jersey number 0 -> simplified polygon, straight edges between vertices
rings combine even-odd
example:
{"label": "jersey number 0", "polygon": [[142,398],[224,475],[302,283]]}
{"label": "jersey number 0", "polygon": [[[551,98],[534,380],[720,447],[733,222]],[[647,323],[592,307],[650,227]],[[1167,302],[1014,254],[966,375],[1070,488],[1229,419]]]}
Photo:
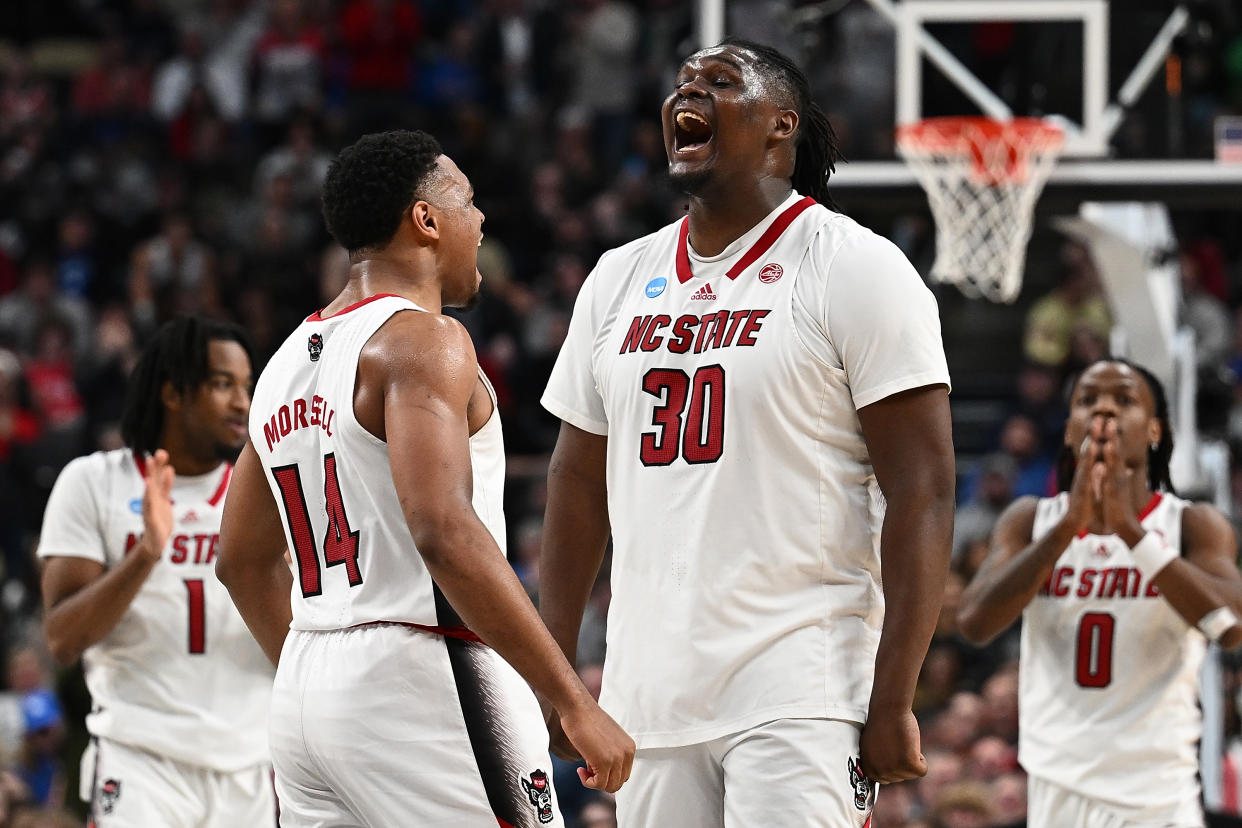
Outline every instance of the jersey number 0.
{"label": "jersey number 0", "polygon": [[[272,473],[280,491],[299,571],[300,581],[303,596],[308,598],[322,594],[320,562],[312,531],[310,518],[297,464],[273,468]],[[331,453],[324,455],[324,507],[329,523],[322,543],[324,563],[329,567],[344,564],[351,587],[360,585],[363,581],[358,564],[359,531],[351,531],[337,478],[335,455]]]}

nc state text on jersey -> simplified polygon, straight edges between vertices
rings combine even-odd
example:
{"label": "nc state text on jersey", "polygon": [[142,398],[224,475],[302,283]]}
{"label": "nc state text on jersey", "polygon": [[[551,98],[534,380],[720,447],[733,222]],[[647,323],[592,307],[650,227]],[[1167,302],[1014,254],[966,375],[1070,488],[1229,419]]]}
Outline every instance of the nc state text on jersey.
{"label": "nc state text on jersey", "polygon": [[[692,350],[697,354],[707,350],[734,346],[745,347],[754,346],[764,318],[771,310],[746,309],[733,311],[723,310],[703,315],[682,315],[674,322],[668,314],[634,316],[620,350],[620,354],[657,351],[663,346],[671,353],[683,354]],[[662,332],[668,328],[668,336]]]}
{"label": "nc state text on jersey", "polygon": [[1077,598],[1155,598],[1160,594],[1154,583],[1149,581],[1144,589],[1142,583],[1142,574],[1137,568],[1129,567],[1084,568],[1075,576],[1074,567],[1058,567],[1050,575],[1041,588],[1039,594],[1043,596],[1066,597],[1072,593]]}
{"label": "nc state text on jersey", "polygon": [[309,401],[302,399],[295,399],[289,404],[282,405],[263,426],[264,435],[268,452],[284,437],[297,430],[314,426],[322,429],[329,437],[333,436],[332,428],[335,410],[327,406],[327,401],[315,394]]}
{"label": "nc state text on jersey", "polygon": [[[189,563],[198,564],[213,564],[217,551],[219,537],[218,533],[198,533],[196,534],[175,534],[170,538],[168,547],[172,552],[167,556],[170,563],[177,564]],[[127,553],[138,543],[139,535],[130,532],[127,537],[125,548]]]}

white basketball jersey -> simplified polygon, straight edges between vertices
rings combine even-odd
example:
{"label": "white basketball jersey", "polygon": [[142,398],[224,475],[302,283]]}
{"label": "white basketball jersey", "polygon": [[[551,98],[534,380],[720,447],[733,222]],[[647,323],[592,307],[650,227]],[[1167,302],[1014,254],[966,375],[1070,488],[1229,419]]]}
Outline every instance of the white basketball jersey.
{"label": "white basketball jersey", "polygon": [[865,718],[883,612],[878,545],[884,505],[861,433],[857,409],[905,389],[948,382],[935,301],[897,248],[852,221],[795,194],[715,258],[699,257],[690,249],[686,219],[604,255],[584,286],[542,404],[573,426],[608,436],[607,485],[615,551],[602,704],[646,748],[696,743],[782,717]]}
{"label": "white basketball jersey", "polygon": [[[439,593],[413,543],[392,479],[387,444],[368,432],[354,417],[353,403],[359,353],[375,332],[396,312],[423,309],[401,297],[380,294],[325,318],[316,313],[303,322],[277,350],[258,381],[251,408],[250,435],[281,513],[297,572],[292,591],[293,629],[328,630],[381,621],[407,623],[454,633],[460,622]],[[493,414],[470,439],[474,509],[504,551],[505,525],[502,509],[505,461],[499,416],[493,389],[479,371],[493,402]]]}
{"label": "white basketball jersey", "polygon": [[[1203,635],[1184,621],[1135,566],[1129,547],[1115,535],[1080,534],[1064,551],[1044,586],[1024,611],[1021,637],[1019,760],[1028,772],[1093,799],[1196,821],[1198,817],[1197,743],[1202,729],[1197,701],[1198,673],[1206,649]],[[1173,548],[1180,548],[1182,517],[1187,502],[1169,494],[1156,494],[1139,516],[1144,530],[1160,532]],[[1039,539],[1066,514],[1068,493],[1038,502],[1032,537]]]}
{"label": "white basketball jersey", "polygon": [[[172,491],[174,528],[166,549],[115,628],[83,654],[83,664],[93,706],[86,723],[91,733],[197,766],[230,772],[268,760],[266,730],[273,669],[237,612],[228,592],[213,575],[221,513],[231,466],[223,463],[215,472],[195,477],[177,475]],[[143,534],[144,460],[126,449],[97,453],[71,461],[58,478],[47,507],[38,552],[41,558],[60,556],[88,558],[114,568]]]}

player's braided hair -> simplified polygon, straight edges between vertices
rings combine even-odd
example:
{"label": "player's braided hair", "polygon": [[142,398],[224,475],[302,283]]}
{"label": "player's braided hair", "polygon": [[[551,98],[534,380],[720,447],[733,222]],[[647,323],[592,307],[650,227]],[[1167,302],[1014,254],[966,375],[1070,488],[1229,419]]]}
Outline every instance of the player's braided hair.
{"label": "player's braided hair", "polygon": [[241,345],[253,366],[255,357],[252,345],[244,329],[235,324],[191,316],[182,316],[169,321],[160,327],[145,347],[129,379],[120,425],[123,439],[128,448],[140,453],[150,453],[159,448],[164,425],[165,409],[160,398],[164,382],[183,393],[198,388],[208,379],[208,349],[210,341],[219,340],[234,341]]}
{"label": "player's braided hair", "polygon": [[361,250],[381,248],[392,239],[404,214],[435,170],[436,159],[443,151],[435,138],[422,131],[396,130],[365,135],[338,155],[330,165],[322,190],[322,210],[327,228],[334,238],[351,254]]}
{"label": "player's braided hair", "polygon": [[[1155,448],[1149,446],[1147,452],[1148,484],[1151,491],[1163,491],[1176,494],[1170,475],[1170,463],[1173,451],[1173,430],[1170,420],[1168,399],[1163,385],[1147,368],[1123,358],[1107,357],[1090,364],[1077,375],[1070,387],[1068,397],[1072,396],[1082,375],[1095,364],[1112,363],[1127,366],[1140,375],[1148,386],[1154,402],[1154,414],[1161,424],[1161,437]],[[1068,445],[1063,445],[1058,456],[1056,470],[1058,491],[1068,491],[1071,487],[1076,468],[1076,451]]]}
{"label": "player's braided hair", "polygon": [[729,37],[719,45],[731,46],[748,51],[756,57],[760,66],[772,73],[794,98],[794,108],[800,118],[796,138],[796,156],[792,184],[798,192],[812,197],[821,204],[835,210],[836,206],[828,190],[829,179],[835,170],[835,163],[842,158],[836,134],[825,113],[811,98],[809,82],[805,74],[795,62],[774,48],[740,38]]}

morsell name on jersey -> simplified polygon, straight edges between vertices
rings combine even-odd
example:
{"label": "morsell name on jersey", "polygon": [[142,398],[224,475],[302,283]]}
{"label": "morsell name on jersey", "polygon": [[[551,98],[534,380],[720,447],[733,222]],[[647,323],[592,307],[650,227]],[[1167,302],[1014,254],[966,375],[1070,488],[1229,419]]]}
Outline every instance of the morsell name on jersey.
{"label": "morsell name on jersey", "polygon": [[764,319],[771,310],[746,309],[733,311],[724,310],[699,316],[683,315],[674,320],[667,314],[635,316],[621,345],[620,354],[657,351],[662,347],[675,354],[694,353],[733,346],[748,347],[755,345]]}
{"label": "morsell name on jersey", "polygon": [[263,427],[268,452],[284,437],[295,431],[312,427],[321,428],[329,437],[333,436],[332,428],[335,410],[328,407],[327,401],[315,394],[309,401],[305,399],[295,399],[289,404],[282,405]]}

